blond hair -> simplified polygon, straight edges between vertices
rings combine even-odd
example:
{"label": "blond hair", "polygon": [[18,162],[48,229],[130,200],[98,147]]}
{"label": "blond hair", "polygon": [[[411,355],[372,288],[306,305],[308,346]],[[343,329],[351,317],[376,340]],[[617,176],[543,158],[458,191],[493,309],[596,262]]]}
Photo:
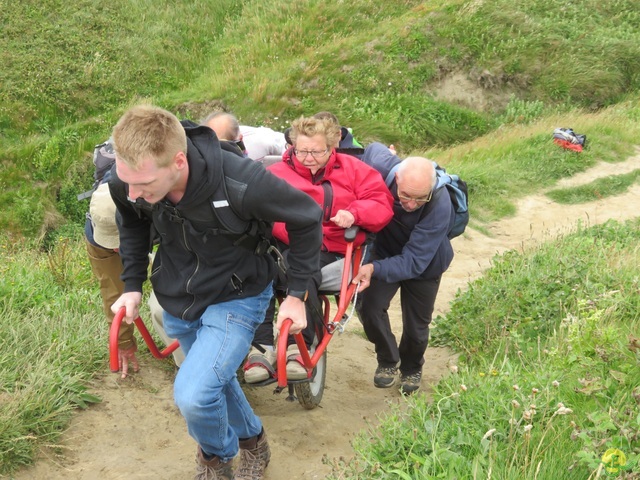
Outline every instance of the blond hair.
{"label": "blond hair", "polygon": [[338,143],[341,137],[341,133],[340,126],[330,119],[326,118],[300,117],[292,122],[292,126],[289,134],[292,144],[295,145],[299,135],[303,135],[308,137],[312,137],[319,134],[325,136],[328,148],[330,148]]}
{"label": "blond hair", "polygon": [[155,161],[158,167],[165,167],[170,164],[179,152],[187,153],[187,141],[185,132],[183,127],[175,115],[163,109],[149,105],[139,105],[128,110],[120,119],[113,130],[114,147],[117,159],[134,169],[138,168],[144,160],[150,157]]}

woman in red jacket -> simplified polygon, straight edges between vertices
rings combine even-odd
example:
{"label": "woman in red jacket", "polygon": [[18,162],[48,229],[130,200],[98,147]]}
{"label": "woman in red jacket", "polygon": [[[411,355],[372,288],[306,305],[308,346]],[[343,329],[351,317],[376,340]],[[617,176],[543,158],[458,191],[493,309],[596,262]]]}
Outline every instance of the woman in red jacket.
{"label": "woman in red jacket", "polygon": [[[271,172],[312,197],[323,209],[323,240],[321,256],[321,267],[328,265],[344,257],[346,246],[343,230],[354,225],[361,227],[355,241],[356,246],[361,245],[366,239],[367,232],[379,232],[393,217],[393,198],[379,172],[352,156],[336,152],[336,148],[341,136],[340,126],[329,118],[301,117],[293,122],[289,135],[293,146],[284,153],[282,161],[267,167]],[[267,380],[274,371],[275,355],[273,348],[273,328],[268,314],[266,320],[256,333],[254,340],[265,348],[266,355],[253,348],[245,368],[245,382],[255,383]],[[313,301],[317,296],[318,282],[311,281],[307,314],[309,327],[303,332],[307,345],[311,344],[314,332],[312,319],[316,316],[319,302]],[[300,353],[292,340],[287,350],[290,359],[287,364],[287,378],[297,380],[306,378],[306,371],[295,359]],[[289,242],[286,229],[283,223],[274,223],[273,236],[285,249]],[[329,280],[323,276],[322,285]]]}

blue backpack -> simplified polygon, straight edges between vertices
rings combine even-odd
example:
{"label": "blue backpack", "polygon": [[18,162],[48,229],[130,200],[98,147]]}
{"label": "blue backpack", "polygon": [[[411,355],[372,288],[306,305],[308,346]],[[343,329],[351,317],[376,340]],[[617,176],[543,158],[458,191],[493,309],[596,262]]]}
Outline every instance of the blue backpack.
{"label": "blue backpack", "polygon": [[[455,218],[448,234],[449,239],[457,237],[463,233],[469,221],[468,200],[468,192],[467,183],[461,179],[458,175],[452,174],[448,174],[444,168],[433,162],[436,171],[437,181],[435,188],[438,189],[442,187],[446,187],[450,197],[455,214]],[[401,163],[396,163],[387,175],[385,182],[389,189],[395,178],[395,174]]]}

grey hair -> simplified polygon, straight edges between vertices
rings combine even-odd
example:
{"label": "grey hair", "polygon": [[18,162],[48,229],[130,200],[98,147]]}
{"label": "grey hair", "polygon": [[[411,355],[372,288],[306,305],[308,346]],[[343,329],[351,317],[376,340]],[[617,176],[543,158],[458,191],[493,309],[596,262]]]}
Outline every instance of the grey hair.
{"label": "grey hair", "polygon": [[217,136],[226,140],[234,141],[240,139],[240,127],[238,119],[232,114],[227,112],[221,111],[217,111],[209,114],[201,123],[203,125],[207,125],[211,120],[218,119],[222,119],[226,120],[224,134],[220,133],[221,134]]}

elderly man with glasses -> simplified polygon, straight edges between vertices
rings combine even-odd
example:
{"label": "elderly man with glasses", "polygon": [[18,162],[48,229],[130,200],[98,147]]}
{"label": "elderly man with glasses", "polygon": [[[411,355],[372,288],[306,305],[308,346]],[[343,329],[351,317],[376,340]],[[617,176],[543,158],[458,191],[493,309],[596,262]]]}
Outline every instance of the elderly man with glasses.
{"label": "elderly man with glasses", "polygon": [[[389,388],[395,385],[400,370],[400,391],[405,394],[412,394],[420,388],[425,354],[429,338],[429,327],[442,274],[447,270],[453,258],[453,250],[447,235],[453,223],[454,213],[449,195],[445,188],[434,190],[437,181],[435,168],[431,161],[422,157],[410,157],[402,161],[381,144],[371,144],[365,151],[363,160],[378,170],[387,180],[387,184],[394,198],[394,216],[391,222],[377,234],[370,263],[363,265],[353,282],[360,282],[358,312],[368,339],[375,345],[378,365],[374,377],[374,385],[379,388]],[[399,289],[401,294],[402,333],[399,345],[390,326],[388,307]],[[400,164],[394,176],[387,177],[396,164]]]}

